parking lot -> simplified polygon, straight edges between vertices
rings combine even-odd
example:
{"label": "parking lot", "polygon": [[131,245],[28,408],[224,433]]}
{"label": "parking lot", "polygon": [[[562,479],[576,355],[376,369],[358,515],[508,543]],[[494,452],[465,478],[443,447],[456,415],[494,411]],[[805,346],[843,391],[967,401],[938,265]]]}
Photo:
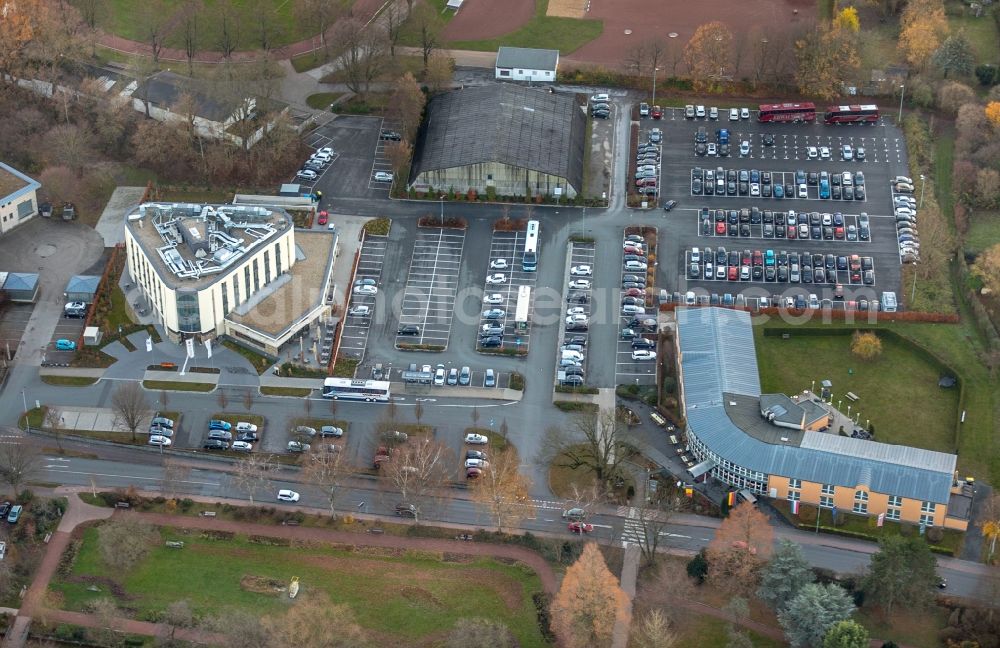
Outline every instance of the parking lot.
{"label": "parking lot", "polygon": [[[502,349],[519,349],[527,354],[530,347],[531,316],[537,272],[524,272],[522,265],[525,241],[525,231],[512,232],[494,231],[491,239],[488,266],[484,287],[483,313],[492,309],[504,310],[506,316],[490,319],[482,315],[480,321],[480,333],[477,337],[477,351],[499,342]],[[518,313],[519,295],[523,292],[527,294],[528,305],[523,313]],[[522,291],[522,287],[527,287],[528,291]]]}
{"label": "parking lot", "polygon": [[[621,289],[619,303],[620,323],[616,346],[615,384],[633,384],[640,385],[655,384],[655,356],[649,359],[633,359],[633,352],[642,350],[656,352],[655,345],[650,343],[655,339],[656,322],[655,307],[647,307],[646,270],[641,268],[626,268],[625,258],[637,256],[643,259],[649,251],[639,235],[629,235],[623,233],[621,271],[619,276]],[[624,312],[630,310],[642,309],[638,312]],[[655,229],[651,238],[656,241]],[[647,335],[651,342],[646,342]]]}
{"label": "parking lot", "polygon": [[[378,300],[376,295],[354,294],[351,299],[351,307],[345,316],[341,337],[340,353],[347,357],[359,359],[363,358]],[[367,279],[373,279],[376,285],[381,285],[381,271],[386,251],[387,237],[367,235],[360,252],[355,278],[355,282]]]}
{"label": "parking lot", "polygon": [[583,384],[586,379],[586,361],[588,352],[589,328],[593,305],[593,275],[595,271],[596,249],[594,243],[574,242],[570,243],[564,293],[566,298],[565,321],[565,330],[561,346],[557,351],[556,361],[557,381],[564,385],[572,385]]}
{"label": "parking lot", "polygon": [[371,184],[375,155],[385,150],[378,136],[383,123],[381,118],[349,115],[338,115],[335,119],[309,133],[305,139],[308,144],[315,148],[330,147],[335,151],[337,158],[314,183],[303,183],[306,188],[322,190],[326,197],[340,197],[386,198],[388,185],[373,188]]}
{"label": "parking lot", "polygon": [[392,166],[386,151],[386,147],[391,144],[395,135],[395,123],[388,120],[381,120],[379,131],[379,136],[376,143],[373,161],[368,185],[369,189],[382,197],[387,196],[391,186],[391,181],[376,177],[379,173],[392,175]]}
{"label": "parking lot", "polygon": [[866,201],[865,178],[862,171],[841,170],[832,172],[776,171],[768,169],[736,169],[719,166],[713,170],[696,167],[691,170],[690,195],[696,197],[704,195],[722,198],[755,198],[774,199],[777,205],[784,198],[793,197],[799,200],[821,201],[832,204],[834,209],[841,209],[853,203]]}
{"label": "parking lot", "polygon": [[33,308],[32,304],[11,303],[6,306],[0,319],[0,351],[6,358],[18,354],[22,336],[28,324]]}
{"label": "parking lot", "polygon": [[[672,109],[654,126],[663,129],[665,142],[661,157],[660,200],[677,199],[679,207],[670,213],[668,229],[678,248],[676,263],[659,269],[667,275],[667,286],[683,292],[690,290],[722,303],[727,293],[733,296],[779,298],[783,296],[834,300],[838,283],[844,286],[843,304],[877,299],[882,291],[900,291],[900,256],[896,241],[889,178],[906,173],[906,154],[901,132],[882,118],[877,124],[848,126],[801,123],[759,123],[753,110],[749,119],[729,122],[728,111],[720,111],[720,120],[685,119],[683,109]],[[791,281],[791,262],[782,282],[775,261],[773,281],[768,281],[767,266],[761,266],[759,281],[754,282],[752,258],[749,278],[741,280],[742,253],[746,248],[766,254],[769,248],[776,257],[783,251],[799,260],[799,282]],[[735,172],[736,196],[692,195],[692,168],[715,171],[719,166]],[[740,171],[749,176],[755,172],[763,186],[764,172],[770,173],[771,186],[793,184],[795,197],[778,199],[752,195],[747,181],[746,195],[740,195]],[[718,277],[718,265],[713,262],[712,278],[706,279],[704,261],[699,265],[699,277],[692,277],[689,250],[708,246],[716,255],[718,246],[727,248],[725,278]],[[851,283],[852,272],[834,269],[834,281],[826,273],[827,254],[836,260],[869,257],[873,284],[865,286],[863,270],[860,282]],[[730,157],[697,156],[694,143],[699,128],[705,128],[708,143],[718,144],[717,129],[729,129]],[[865,189],[864,201],[843,199],[843,174],[849,170],[853,187],[861,170]],[[816,254],[822,255],[824,281],[816,285],[813,259]],[[814,281],[804,285],[803,253],[808,255]],[[735,250],[739,256],[735,279],[730,281],[729,254]],[[821,178],[829,180],[831,199],[819,198]],[[834,174],[840,174],[841,199],[833,199]],[[861,236],[862,213],[868,218],[868,241]],[[845,161],[842,148],[846,144],[851,146],[851,159]],[[798,198],[800,184],[805,184],[807,198]],[[643,129],[653,128],[655,120],[643,120]],[[856,158],[857,147],[865,148],[863,161]],[[739,157],[742,143],[747,142],[745,157]],[[824,160],[823,146],[829,147],[829,157]],[[730,190],[728,173],[723,194]]]}
{"label": "parking lot", "polygon": [[397,334],[395,344],[400,349],[429,346],[447,348],[454,313],[454,309],[465,236],[465,230],[437,228],[430,229],[420,228],[417,233],[400,310],[399,322],[401,335]]}

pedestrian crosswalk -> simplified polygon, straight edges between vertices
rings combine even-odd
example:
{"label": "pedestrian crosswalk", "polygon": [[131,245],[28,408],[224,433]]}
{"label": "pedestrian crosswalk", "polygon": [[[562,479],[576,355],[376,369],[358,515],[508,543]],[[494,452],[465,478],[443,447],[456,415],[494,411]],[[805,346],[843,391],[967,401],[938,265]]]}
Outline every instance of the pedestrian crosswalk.
{"label": "pedestrian crosswalk", "polygon": [[619,516],[624,518],[623,523],[623,529],[621,535],[621,540],[623,548],[627,548],[631,544],[640,544],[644,541],[645,535],[644,527],[642,523],[638,518],[638,510],[634,507],[619,506],[618,510]]}

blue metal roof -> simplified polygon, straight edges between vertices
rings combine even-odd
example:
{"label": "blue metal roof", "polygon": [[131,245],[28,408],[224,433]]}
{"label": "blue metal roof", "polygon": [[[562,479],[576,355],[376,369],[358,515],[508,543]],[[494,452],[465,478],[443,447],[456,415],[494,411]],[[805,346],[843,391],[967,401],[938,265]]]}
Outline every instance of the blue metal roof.
{"label": "blue metal roof", "polygon": [[0,161],[0,169],[9,173],[25,183],[24,186],[17,189],[5,196],[0,196],[0,203],[4,203],[13,202],[25,194],[35,191],[41,187],[40,183],[10,166]]}
{"label": "blue metal roof", "polygon": [[65,290],[66,293],[80,293],[95,294],[100,283],[101,277],[90,275],[78,275],[71,278],[68,283]]}
{"label": "blue metal roof", "polygon": [[39,275],[34,273],[23,273],[11,272],[7,274],[7,278],[2,289],[9,291],[31,291],[35,289],[38,283]]}
{"label": "blue metal roof", "polygon": [[738,465],[763,473],[852,488],[863,485],[876,492],[938,503],[948,503],[957,455],[856,439],[827,433],[805,432],[800,443],[771,444],[753,437],[734,424],[725,410],[725,393],[759,397],[760,389],[750,313],[718,308],[677,309],[677,327],[683,390],[688,427],[715,455]]}

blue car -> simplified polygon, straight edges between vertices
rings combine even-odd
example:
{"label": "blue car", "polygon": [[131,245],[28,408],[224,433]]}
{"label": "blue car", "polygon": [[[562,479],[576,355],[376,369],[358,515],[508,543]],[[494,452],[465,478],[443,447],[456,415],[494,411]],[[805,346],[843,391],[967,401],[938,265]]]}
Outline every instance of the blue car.
{"label": "blue car", "polygon": [[231,424],[225,421],[217,420],[211,420],[209,424],[209,430],[215,430],[230,431],[232,426]]}
{"label": "blue car", "polygon": [[73,341],[65,339],[60,339],[56,341],[55,346],[57,350],[63,350],[70,351],[76,349],[76,343]]}
{"label": "blue car", "polygon": [[780,199],[784,197],[784,193],[783,186],[779,184],[775,184],[773,187],[773,198]]}

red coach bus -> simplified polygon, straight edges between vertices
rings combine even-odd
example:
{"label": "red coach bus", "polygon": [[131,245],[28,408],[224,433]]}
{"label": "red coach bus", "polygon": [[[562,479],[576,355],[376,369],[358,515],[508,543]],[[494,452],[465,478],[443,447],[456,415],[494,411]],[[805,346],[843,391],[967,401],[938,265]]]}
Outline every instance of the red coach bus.
{"label": "red coach bus", "polygon": [[801,103],[763,104],[759,106],[758,122],[814,122],[816,118],[816,112],[815,105],[810,102],[805,102]]}
{"label": "red coach bus", "polygon": [[829,106],[826,110],[824,121],[827,124],[846,123],[876,123],[879,118],[879,110],[877,105],[846,105],[842,106]]}

